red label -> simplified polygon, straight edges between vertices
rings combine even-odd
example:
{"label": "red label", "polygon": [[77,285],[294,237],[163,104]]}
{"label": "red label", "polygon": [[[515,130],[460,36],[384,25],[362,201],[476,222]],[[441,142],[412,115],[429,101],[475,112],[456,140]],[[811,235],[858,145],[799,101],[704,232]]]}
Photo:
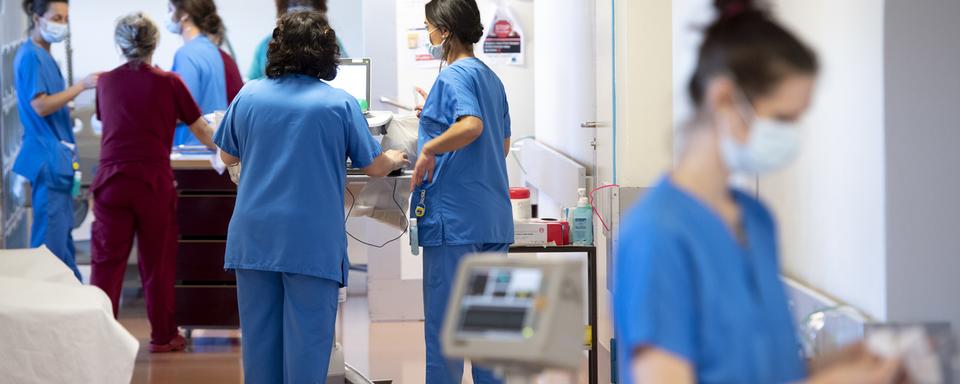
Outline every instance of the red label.
{"label": "red label", "polygon": [[501,20],[496,22],[493,29],[496,36],[501,38],[508,37],[513,33],[512,25],[509,21]]}

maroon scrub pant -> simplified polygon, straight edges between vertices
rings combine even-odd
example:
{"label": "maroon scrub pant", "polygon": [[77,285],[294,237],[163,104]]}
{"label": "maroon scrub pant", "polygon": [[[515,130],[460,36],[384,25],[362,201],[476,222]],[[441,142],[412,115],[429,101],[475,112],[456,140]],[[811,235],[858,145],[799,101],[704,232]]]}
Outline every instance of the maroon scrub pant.
{"label": "maroon scrub pant", "polygon": [[92,273],[91,282],[105,291],[112,301],[114,316],[117,316],[122,285],[135,233],[137,237],[140,275],[144,290],[148,318],[151,325],[151,342],[160,345],[169,343],[176,335],[174,290],[178,229],[176,222],[176,194],[172,181],[155,189],[141,179],[118,173],[96,188],[94,194],[94,212],[96,220],[92,230]]}

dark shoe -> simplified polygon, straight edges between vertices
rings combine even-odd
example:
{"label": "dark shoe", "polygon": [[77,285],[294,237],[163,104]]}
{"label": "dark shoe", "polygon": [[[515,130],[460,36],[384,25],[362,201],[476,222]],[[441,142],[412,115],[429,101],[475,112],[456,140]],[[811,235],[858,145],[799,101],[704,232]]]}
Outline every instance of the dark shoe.
{"label": "dark shoe", "polygon": [[163,353],[176,352],[185,350],[186,346],[186,340],[182,335],[178,335],[169,342],[165,344],[158,344],[150,343],[149,348],[150,353]]}

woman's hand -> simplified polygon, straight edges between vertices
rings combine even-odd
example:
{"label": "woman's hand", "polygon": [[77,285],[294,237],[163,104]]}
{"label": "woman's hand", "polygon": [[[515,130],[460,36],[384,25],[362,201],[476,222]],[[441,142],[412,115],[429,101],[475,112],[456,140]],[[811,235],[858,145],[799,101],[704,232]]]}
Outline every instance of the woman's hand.
{"label": "woman's hand", "polygon": [[85,90],[93,89],[97,87],[98,79],[102,72],[97,72],[89,75],[84,78],[81,83],[84,91]]}
{"label": "woman's hand", "polygon": [[420,118],[424,107],[424,104],[428,96],[428,95],[427,91],[426,91],[420,87],[416,87],[416,90],[419,95],[424,99],[424,103],[419,103],[415,108],[416,115],[419,119]]}
{"label": "woman's hand", "polygon": [[383,153],[393,162],[393,170],[401,169],[407,167],[410,163],[407,153],[397,150],[388,150]]}
{"label": "woman's hand", "polygon": [[892,384],[901,382],[902,378],[901,364],[898,360],[881,358],[871,353],[861,342],[843,349],[825,364],[820,364],[820,368],[814,368],[815,373],[808,382],[812,384],[831,384],[835,383],[866,384]]}
{"label": "woman's hand", "polygon": [[80,82],[73,85],[61,92],[52,95],[43,93],[37,95],[31,100],[30,105],[39,116],[46,117],[52,114],[66,106],[80,94],[86,90],[96,88],[99,77],[102,72],[97,72],[89,75]]}
{"label": "woman's hand", "polygon": [[424,179],[427,178],[427,183],[431,183],[433,180],[434,171],[436,166],[436,158],[433,154],[424,149],[419,156],[413,172],[411,187],[411,192],[415,191],[415,188],[424,183]]}
{"label": "woman's hand", "polygon": [[401,151],[395,150],[385,150],[371,163],[371,165],[363,169],[364,173],[369,176],[374,178],[378,178],[386,176],[395,170],[408,166],[409,162],[407,154]]}

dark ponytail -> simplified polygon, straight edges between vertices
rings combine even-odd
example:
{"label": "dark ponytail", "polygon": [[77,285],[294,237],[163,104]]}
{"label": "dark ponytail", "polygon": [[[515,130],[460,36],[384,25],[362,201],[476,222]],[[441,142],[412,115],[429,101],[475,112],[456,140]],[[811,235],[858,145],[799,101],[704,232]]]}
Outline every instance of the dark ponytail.
{"label": "dark ponytail", "polygon": [[478,43],[482,37],[484,32],[484,27],[481,21],[479,9],[476,0],[431,0],[425,7],[426,19],[438,28],[447,31],[457,40],[466,45]]}
{"label": "dark ponytail", "polygon": [[795,74],[816,74],[819,68],[818,60],[814,51],[783,27],[774,21],[767,8],[758,5],[755,0],[714,0],[714,5],[719,15],[717,20],[706,29],[705,36],[700,48],[696,70],[690,81],[688,90],[693,103],[698,107],[702,106],[707,85],[711,79],[719,75],[731,75],[747,98],[752,99],[767,94],[787,76]]}
{"label": "dark ponytail", "polygon": [[57,2],[69,4],[69,0],[23,0],[22,4],[22,8],[27,16],[28,20],[28,31],[34,30],[35,26],[33,19],[35,15],[41,18],[49,9],[50,4]]}
{"label": "dark ponytail", "polygon": [[176,10],[176,16],[181,17],[186,14],[203,34],[216,37],[218,41],[222,41],[226,31],[222,20],[218,14],[216,5],[213,0],[170,0]]}

